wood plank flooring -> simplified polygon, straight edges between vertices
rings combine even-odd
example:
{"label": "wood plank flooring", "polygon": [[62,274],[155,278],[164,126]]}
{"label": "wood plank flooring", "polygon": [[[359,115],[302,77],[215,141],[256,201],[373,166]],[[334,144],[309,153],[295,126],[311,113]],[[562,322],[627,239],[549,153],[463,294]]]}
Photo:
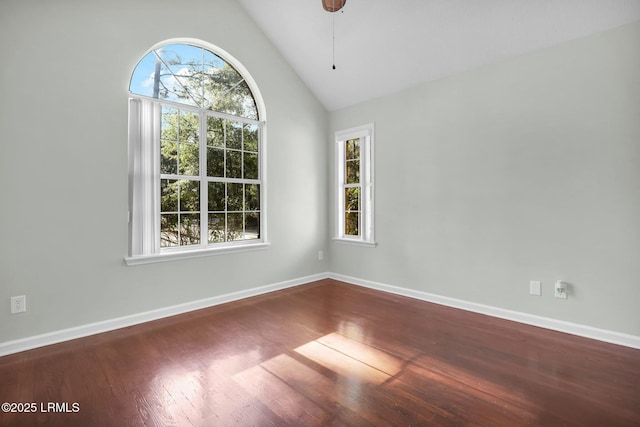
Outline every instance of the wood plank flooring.
{"label": "wood plank flooring", "polygon": [[640,351],[502,320],[324,279],[294,288],[165,319],[0,358],[0,402],[35,403],[35,413],[0,413],[0,426],[375,426],[494,426],[640,426]]}

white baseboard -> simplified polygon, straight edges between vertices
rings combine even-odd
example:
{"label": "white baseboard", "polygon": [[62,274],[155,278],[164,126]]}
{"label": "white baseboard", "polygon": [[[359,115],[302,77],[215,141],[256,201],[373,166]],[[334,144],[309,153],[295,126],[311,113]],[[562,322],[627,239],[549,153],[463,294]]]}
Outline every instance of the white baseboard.
{"label": "white baseboard", "polygon": [[0,343],[0,357],[6,355],[32,349],[122,328],[184,313],[267,293],[300,285],[323,279],[329,277],[327,273],[322,273],[259,287],[172,306],[89,324],[11,341]]}
{"label": "white baseboard", "polygon": [[584,337],[638,349],[640,349],[640,337],[558,320],[442,296],[415,290],[327,272],[281,282],[186,303],[76,327],[11,341],[0,343],[0,357],[6,355],[114,330],[217,305],[329,278],[364,287],[478,313]]}
{"label": "white baseboard", "polygon": [[390,285],[333,273],[329,273],[329,278],[373,289],[456,308],[539,327],[620,345],[633,348],[640,349],[640,337],[559,320],[529,314],[471,302],[410,289]]}

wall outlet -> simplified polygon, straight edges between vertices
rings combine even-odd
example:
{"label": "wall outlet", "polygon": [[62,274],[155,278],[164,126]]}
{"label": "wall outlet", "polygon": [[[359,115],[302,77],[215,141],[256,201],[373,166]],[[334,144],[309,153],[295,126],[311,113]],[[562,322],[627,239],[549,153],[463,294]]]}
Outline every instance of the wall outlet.
{"label": "wall outlet", "polygon": [[567,299],[568,287],[566,282],[561,281],[557,281],[555,284],[555,292],[554,296],[557,298]]}
{"label": "wall outlet", "polygon": [[318,260],[321,261],[324,259],[324,255],[322,250],[321,249],[318,253]]}
{"label": "wall outlet", "polygon": [[22,295],[23,296],[19,296],[11,297],[11,314],[15,314],[19,313],[26,312],[26,296]]}
{"label": "wall outlet", "polygon": [[541,282],[539,281],[530,281],[530,294],[532,295],[541,296]]}

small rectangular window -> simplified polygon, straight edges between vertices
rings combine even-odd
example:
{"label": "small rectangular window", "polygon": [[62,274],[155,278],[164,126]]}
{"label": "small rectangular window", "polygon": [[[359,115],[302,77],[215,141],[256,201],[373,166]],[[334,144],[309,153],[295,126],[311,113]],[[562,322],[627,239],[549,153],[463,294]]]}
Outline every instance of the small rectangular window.
{"label": "small rectangular window", "polygon": [[340,241],[375,246],[374,234],[373,207],[374,192],[373,183],[373,124],[366,125],[337,132],[336,137],[336,213],[335,217],[336,229],[334,238]]}

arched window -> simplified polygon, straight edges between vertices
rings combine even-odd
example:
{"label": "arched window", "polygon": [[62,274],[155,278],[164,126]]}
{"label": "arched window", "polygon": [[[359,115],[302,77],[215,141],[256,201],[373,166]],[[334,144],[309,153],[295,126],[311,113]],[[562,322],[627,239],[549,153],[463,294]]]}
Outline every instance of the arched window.
{"label": "arched window", "polygon": [[143,263],[265,246],[264,147],[264,107],[257,87],[242,65],[221,49],[199,41],[188,40],[157,45],[139,61],[133,72],[130,84],[130,123],[129,127],[131,206],[130,228],[131,240],[128,264]]}

